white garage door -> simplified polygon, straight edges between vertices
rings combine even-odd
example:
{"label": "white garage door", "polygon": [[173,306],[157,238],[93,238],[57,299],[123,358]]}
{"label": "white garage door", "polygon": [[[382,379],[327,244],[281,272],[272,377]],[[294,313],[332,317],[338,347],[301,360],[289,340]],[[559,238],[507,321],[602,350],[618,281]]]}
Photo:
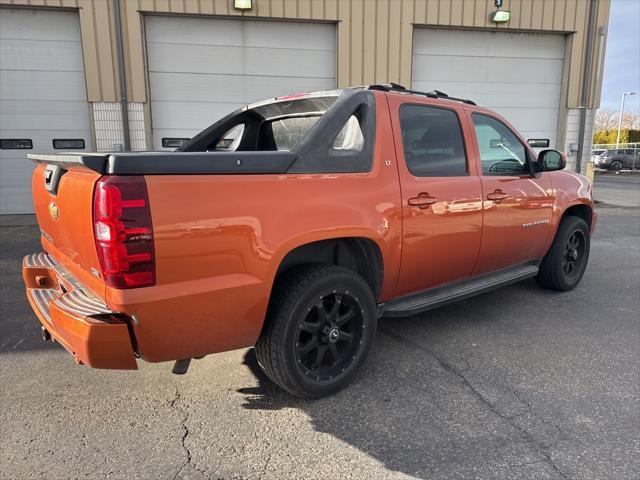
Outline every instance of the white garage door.
{"label": "white garage door", "polygon": [[[79,21],[77,13],[20,9],[0,9],[0,167],[0,213],[31,213],[33,209],[31,195],[31,172],[34,165],[26,159],[26,153],[46,153],[54,151],[53,140],[59,140],[55,144],[63,150],[81,150],[79,140],[84,141],[85,149],[90,149],[89,110],[86,94]],[[21,145],[32,149],[16,149]],[[76,140],[72,144],[61,140]]]}
{"label": "white garage door", "polygon": [[247,103],[276,96],[299,92],[335,88],[335,25],[326,24],[151,16],[146,18],[146,33],[154,149],[162,149],[162,138],[189,138],[228,113]]}
{"label": "white garage door", "polygon": [[549,138],[551,148],[555,148],[564,54],[564,39],[563,35],[426,29],[415,29],[414,34],[412,77],[412,88],[423,91],[437,89],[453,96],[471,99],[479,105],[493,109],[505,117],[527,138]]}

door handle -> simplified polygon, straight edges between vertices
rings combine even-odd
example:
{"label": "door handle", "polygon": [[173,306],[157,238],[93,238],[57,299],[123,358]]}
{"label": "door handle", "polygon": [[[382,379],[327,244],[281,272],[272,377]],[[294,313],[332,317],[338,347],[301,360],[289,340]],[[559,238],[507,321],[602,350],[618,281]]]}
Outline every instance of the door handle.
{"label": "door handle", "polygon": [[420,192],[416,197],[408,198],[408,204],[411,206],[416,206],[421,209],[425,209],[436,202],[437,200],[436,198],[431,196],[425,192]]}
{"label": "door handle", "polygon": [[494,201],[498,203],[507,198],[508,198],[508,194],[497,188],[494,192],[490,193],[487,195],[487,199],[490,200]]}

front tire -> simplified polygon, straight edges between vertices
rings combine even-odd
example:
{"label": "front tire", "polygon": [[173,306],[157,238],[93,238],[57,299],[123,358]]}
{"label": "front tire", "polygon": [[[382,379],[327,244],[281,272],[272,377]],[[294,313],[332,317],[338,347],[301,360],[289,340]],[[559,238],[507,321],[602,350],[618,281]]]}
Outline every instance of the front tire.
{"label": "front tire", "polygon": [[536,278],[539,284],[545,288],[561,291],[567,291],[576,287],[585,272],[588,261],[590,248],[590,238],[588,225],[583,218],[571,216],[567,216],[562,220],[551,248],[543,260]]}
{"label": "front tire", "polygon": [[304,398],[318,398],[332,394],[350,384],[368,358],[375,339],[377,320],[375,299],[367,283],[353,271],[333,265],[313,264],[296,267],[283,275],[275,287],[269,307],[263,330],[255,348],[259,364],[272,381],[293,395]]}

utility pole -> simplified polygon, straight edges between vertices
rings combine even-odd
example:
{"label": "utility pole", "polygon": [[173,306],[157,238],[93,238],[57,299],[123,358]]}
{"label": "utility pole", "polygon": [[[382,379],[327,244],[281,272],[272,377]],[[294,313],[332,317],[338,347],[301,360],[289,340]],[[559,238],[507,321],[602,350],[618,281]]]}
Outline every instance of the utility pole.
{"label": "utility pole", "polygon": [[620,141],[621,127],[623,115],[625,100],[626,96],[631,96],[636,94],[636,92],[624,92],[622,95],[621,105],[619,115],[619,119],[617,133],[616,148],[620,147],[619,146]]}

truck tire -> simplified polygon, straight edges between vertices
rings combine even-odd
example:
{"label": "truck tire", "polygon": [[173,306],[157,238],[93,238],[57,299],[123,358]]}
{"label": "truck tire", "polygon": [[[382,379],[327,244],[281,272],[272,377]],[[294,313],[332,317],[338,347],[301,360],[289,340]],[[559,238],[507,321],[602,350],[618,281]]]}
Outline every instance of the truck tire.
{"label": "truck tire", "polygon": [[542,262],[536,278],[539,284],[545,288],[561,291],[567,291],[575,288],[580,281],[585,271],[588,262],[590,246],[590,237],[588,225],[583,218],[572,216],[567,216],[561,222],[552,245]]}
{"label": "truck tire", "polygon": [[311,399],[331,395],[351,383],[361,367],[365,364],[375,340],[377,320],[375,299],[369,286],[359,275],[348,269],[332,265],[310,264],[297,267],[286,273],[278,282],[273,292],[262,333],[255,346],[258,362],[269,378],[283,389],[296,396]]}

